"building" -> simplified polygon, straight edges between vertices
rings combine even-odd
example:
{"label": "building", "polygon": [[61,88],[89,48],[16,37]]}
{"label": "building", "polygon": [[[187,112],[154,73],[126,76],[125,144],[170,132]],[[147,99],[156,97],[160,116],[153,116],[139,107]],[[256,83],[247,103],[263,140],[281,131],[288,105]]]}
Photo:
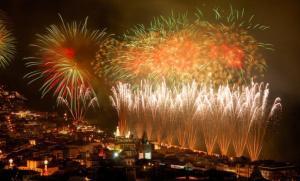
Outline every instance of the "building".
{"label": "building", "polygon": [[53,166],[49,167],[48,164],[49,163],[48,160],[36,159],[28,159],[26,163],[26,166],[19,166],[18,169],[21,170],[29,170],[37,172],[41,175],[51,175],[58,171],[60,169],[56,166]]}
{"label": "building", "polygon": [[144,132],[143,136],[140,143],[138,145],[138,159],[148,159],[148,160],[152,159],[152,154],[153,146],[148,140],[146,133]]}
{"label": "building", "polygon": [[280,162],[268,161],[258,166],[259,171],[260,169],[261,174],[265,179],[272,180],[286,180],[284,179],[293,180],[297,180],[295,179],[297,176],[297,167],[289,163]]}

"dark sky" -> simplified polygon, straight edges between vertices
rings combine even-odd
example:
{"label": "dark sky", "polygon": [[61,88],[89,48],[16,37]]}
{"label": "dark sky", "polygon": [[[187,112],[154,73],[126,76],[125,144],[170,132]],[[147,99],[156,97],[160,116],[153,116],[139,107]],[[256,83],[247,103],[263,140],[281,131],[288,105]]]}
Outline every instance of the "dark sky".
{"label": "dark sky", "polygon": [[[18,53],[16,59],[7,70],[0,72],[0,82],[4,84],[11,89],[18,90],[30,99],[28,103],[37,109],[47,110],[52,109],[51,103],[53,103],[51,96],[41,100],[38,90],[38,84],[27,86],[26,81],[22,78],[27,71],[24,67],[23,57],[30,56],[33,52],[28,46],[35,38],[35,34],[44,32],[44,28],[50,24],[58,23],[58,18],[57,13],[61,13],[65,20],[82,20],[85,16],[89,16],[89,26],[96,28],[106,28],[109,33],[121,34],[134,25],[141,23],[147,23],[154,17],[160,15],[168,15],[172,10],[175,12],[184,12],[188,11],[192,13],[197,7],[204,9],[210,9],[214,7],[228,8],[230,4],[237,9],[245,8],[246,12],[251,14],[255,14],[255,19],[257,23],[268,25],[272,28],[266,31],[255,34],[256,38],[264,42],[272,43],[275,47],[275,51],[265,55],[269,65],[265,80],[270,83],[271,93],[272,98],[278,96],[282,98],[284,110],[282,118],[276,129],[272,133],[273,137],[269,139],[264,149],[268,154],[267,158],[296,161],[300,162],[300,142],[298,138],[300,131],[300,55],[299,46],[300,48],[300,1],[296,0],[237,0],[233,1],[207,0],[123,0],[0,0],[0,9],[6,12],[10,19],[18,42]],[[101,120],[102,124],[112,125],[106,115],[106,119]]]}

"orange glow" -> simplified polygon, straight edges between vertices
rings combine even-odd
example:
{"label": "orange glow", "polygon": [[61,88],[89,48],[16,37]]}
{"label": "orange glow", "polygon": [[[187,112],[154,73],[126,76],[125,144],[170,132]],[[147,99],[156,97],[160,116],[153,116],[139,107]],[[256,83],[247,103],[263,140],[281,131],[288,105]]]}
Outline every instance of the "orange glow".
{"label": "orange glow", "polygon": [[218,46],[214,45],[210,47],[210,52],[209,54],[210,58],[215,59],[219,59],[223,61],[230,67],[235,68],[242,68],[245,55],[244,51],[239,47],[235,46],[225,45],[227,44],[223,44]]}
{"label": "orange glow", "polygon": [[[179,76],[183,80],[197,79],[210,81],[211,79],[215,79],[215,81],[222,81],[224,78],[222,72],[231,69],[238,69],[247,68],[244,65],[247,60],[246,54],[243,46],[231,43],[230,42],[226,43],[226,39],[222,38],[214,38],[208,37],[205,33],[201,32],[196,33],[183,30],[162,38],[155,37],[153,43],[149,40],[145,40],[141,38],[140,42],[134,46],[127,47],[124,52],[124,56],[120,56],[121,66],[123,70],[132,74],[137,77],[146,77],[152,74],[154,78],[163,77],[172,79],[176,77],[176,80]],[[239,77],[241,75],[238,74],[235,76]]]}
{"label": "orange glow", "polygon": [[159,44],[150,48],[146,50],[143,48],[137,47],[129,49],[127,53],[128,53],[131,60],[125,63],[125,68],[131,72],[135,74],[146,74],[150,72],[155,72],[159,75],[164,76],[173,71],[179,72],[180,71],[188,71],[194,68],[197,64],[196,62],[201,52],[198,43],[192,39],[191,35],[183,34],[181,32],[180,36],[176,34],[165,40]]}
{"label": "orange glow", "polygon": [[3,35],[0,31],[0,43],[3,43]]}
{"label": "orange glow", "polygon": [[159,45],[156,49],[154,49],[152,53],[153,63],[158,66],[162,68],[167,68],[162,70],[162,74],[163,73],[172,67],[173,68],[177,71],[179,71],[187,69],[193,66],[194,61],[198,56],[199,55],[198,51],[197,44],[191,40],[187,37],[178,38],[176,37],[172,37],[172,38],[168,40],[164,43]]}
{"label": "orange glow", "polygon": [[75,57],[75,53],[74,49],[70,48],[62,48],[62,52],[65,57],[69,59],[73,59]]}

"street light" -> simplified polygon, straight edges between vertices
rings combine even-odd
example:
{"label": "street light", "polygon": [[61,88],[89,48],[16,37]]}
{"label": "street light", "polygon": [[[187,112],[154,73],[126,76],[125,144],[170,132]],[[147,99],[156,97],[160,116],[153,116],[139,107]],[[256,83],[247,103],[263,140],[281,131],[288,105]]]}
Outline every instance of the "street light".
{"label": "street light", "polygon": [[68,117],[67,113],[63,113],[65,114],[63,116],[65,121],[69,120],[68,119]]}
{"label": "street light", "polygon": [[119,152],[114,152],[113,155],[114,159],[115,158],[119,157]]}
{"label": "street light", "polygon": [[13,159],[11,157],[9,160],[9,167],[12,168],[13,166]]}
{"label": "street light", "polygon": [[44,175],[47,175],[48,174],[47,171],[48,160],[46,158],[44,161]]}

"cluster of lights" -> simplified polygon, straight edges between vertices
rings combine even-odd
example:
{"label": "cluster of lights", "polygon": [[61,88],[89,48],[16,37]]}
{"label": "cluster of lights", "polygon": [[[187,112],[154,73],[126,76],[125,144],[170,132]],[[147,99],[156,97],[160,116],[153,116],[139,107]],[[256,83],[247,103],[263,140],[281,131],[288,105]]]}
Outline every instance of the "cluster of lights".
{"label": "cluster of lights", "polygon": [[10,116],[6,116],[6,124],[9,131],[10,132],[14,132],[15,131],[14,126],[14,124],[13,124]]}

